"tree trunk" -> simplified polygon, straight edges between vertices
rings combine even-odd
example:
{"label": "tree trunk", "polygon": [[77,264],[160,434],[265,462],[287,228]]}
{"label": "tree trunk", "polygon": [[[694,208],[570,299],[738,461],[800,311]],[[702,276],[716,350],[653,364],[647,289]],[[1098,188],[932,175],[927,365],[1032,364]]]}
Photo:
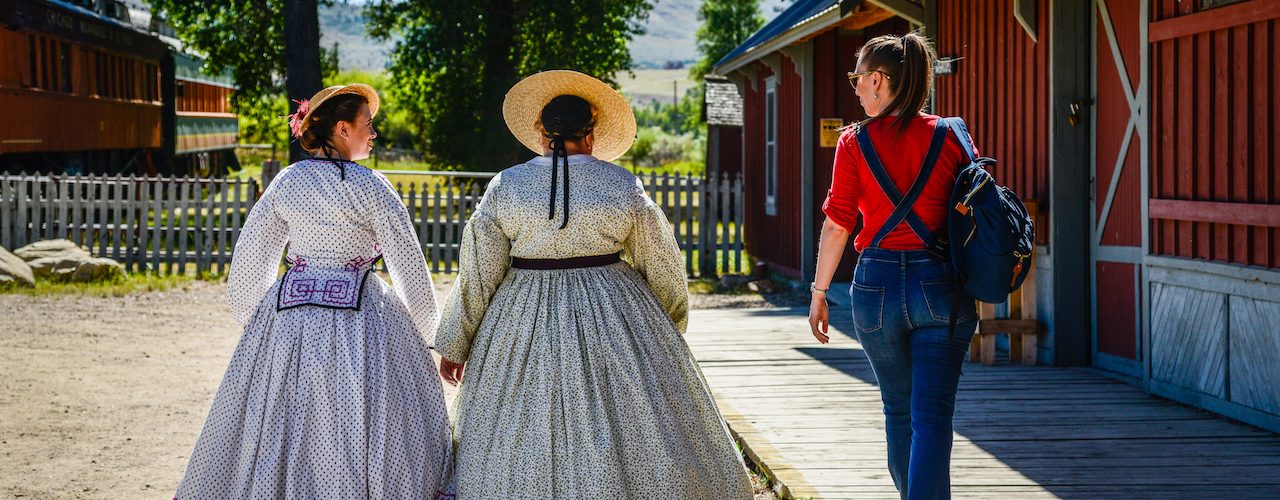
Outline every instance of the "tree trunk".
{"label": "tree trunk", "polygon": [[517,7],[515,0],[501,0],[493,3],[489,12],[493,21],[486,29],[483,49],[479,52],[484,60],[484,81],[482,91],[481,130],[484,138],[478,143],[485,146],[476,149],[470,169],[498,171],[516,163],[522,158],[528,158],[532,154],[525,154],[525,150],[506,128],[502,110],[506,92],[520,79],[515,67],[520,55],[515,52],[515,33],[510,29],[502,28],[516,25]]}
{"label": "tree trunk", "polygon": [[[286,93],[290,101],[289,106],[290,113],[295,112],[298,105],[295,101],[308,99],[323,86],[317,0],[283,0],[286,80]],[[297,162],[305,156],[296,139],[290,139],[289,163]]]}

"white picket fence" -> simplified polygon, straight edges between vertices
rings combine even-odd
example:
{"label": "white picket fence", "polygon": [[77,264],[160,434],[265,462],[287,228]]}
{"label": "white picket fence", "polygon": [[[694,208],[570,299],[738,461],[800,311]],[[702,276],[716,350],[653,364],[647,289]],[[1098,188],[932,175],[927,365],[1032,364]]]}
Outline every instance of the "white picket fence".
{"label": "white picket fence", "polygon": [[[261,191],[257,180],[204,178],[0,175],[0,245],[11,250],[38,240],[67,238],[102,255],[122,262],[130,272],[152,272],[164,274],[225,273],[241,227]],[[708,276],[744,270],[742,180],[725,178],[713,183],[696,176],[648,175],[645,179],[648,192],[668,216],[684,254],[689,276]],[[396,185],[414,222],[417,235],[434,272],[456,273],[460,240],[463,227],[483,195],[487,177],[441,175],[446,181],[425,184]],[[263,170],[267,177],[274,173],[269,167]]]}

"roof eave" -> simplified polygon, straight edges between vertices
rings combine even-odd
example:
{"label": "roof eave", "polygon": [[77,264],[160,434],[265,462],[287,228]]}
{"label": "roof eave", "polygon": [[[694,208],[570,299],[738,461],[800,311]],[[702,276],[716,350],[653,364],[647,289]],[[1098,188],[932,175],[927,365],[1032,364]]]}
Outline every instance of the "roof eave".
{"label": "roof eave", "polygon": [[712,72],[721,75],[726,75],[760,58],[827,28],[839,21],[841,17],[838,2],[819,13],[799,23],[775,37],[749,49],[741,55],[723,63],[712,67]]}

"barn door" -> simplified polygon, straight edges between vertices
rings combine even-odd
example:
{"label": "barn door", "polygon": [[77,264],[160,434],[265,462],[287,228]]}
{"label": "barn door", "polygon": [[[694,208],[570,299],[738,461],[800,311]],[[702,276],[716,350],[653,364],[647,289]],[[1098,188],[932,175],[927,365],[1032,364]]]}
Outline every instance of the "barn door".
{"label": "barn door", "polygon": [[1146,205],[1147,115],[1146,65],[1147,53],[1146,0],[1093,0],[1093,35],[1094,97],[1092,151],[1091,221],[1089,237],[1092,245],[1092,340],[1094,365],[1135,377],[1142,377],[1142,323],[1141,264],[1145,253],[1143,209]]}

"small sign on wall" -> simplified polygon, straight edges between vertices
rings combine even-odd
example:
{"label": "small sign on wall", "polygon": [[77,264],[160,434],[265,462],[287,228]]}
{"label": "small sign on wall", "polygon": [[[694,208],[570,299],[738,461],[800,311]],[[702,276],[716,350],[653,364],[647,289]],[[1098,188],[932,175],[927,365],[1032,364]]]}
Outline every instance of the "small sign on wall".
{"label": "small sign on wall", "polygon": [[820,147],[836,147],[844,121],[840,118],[822,118],[820,121]]}

